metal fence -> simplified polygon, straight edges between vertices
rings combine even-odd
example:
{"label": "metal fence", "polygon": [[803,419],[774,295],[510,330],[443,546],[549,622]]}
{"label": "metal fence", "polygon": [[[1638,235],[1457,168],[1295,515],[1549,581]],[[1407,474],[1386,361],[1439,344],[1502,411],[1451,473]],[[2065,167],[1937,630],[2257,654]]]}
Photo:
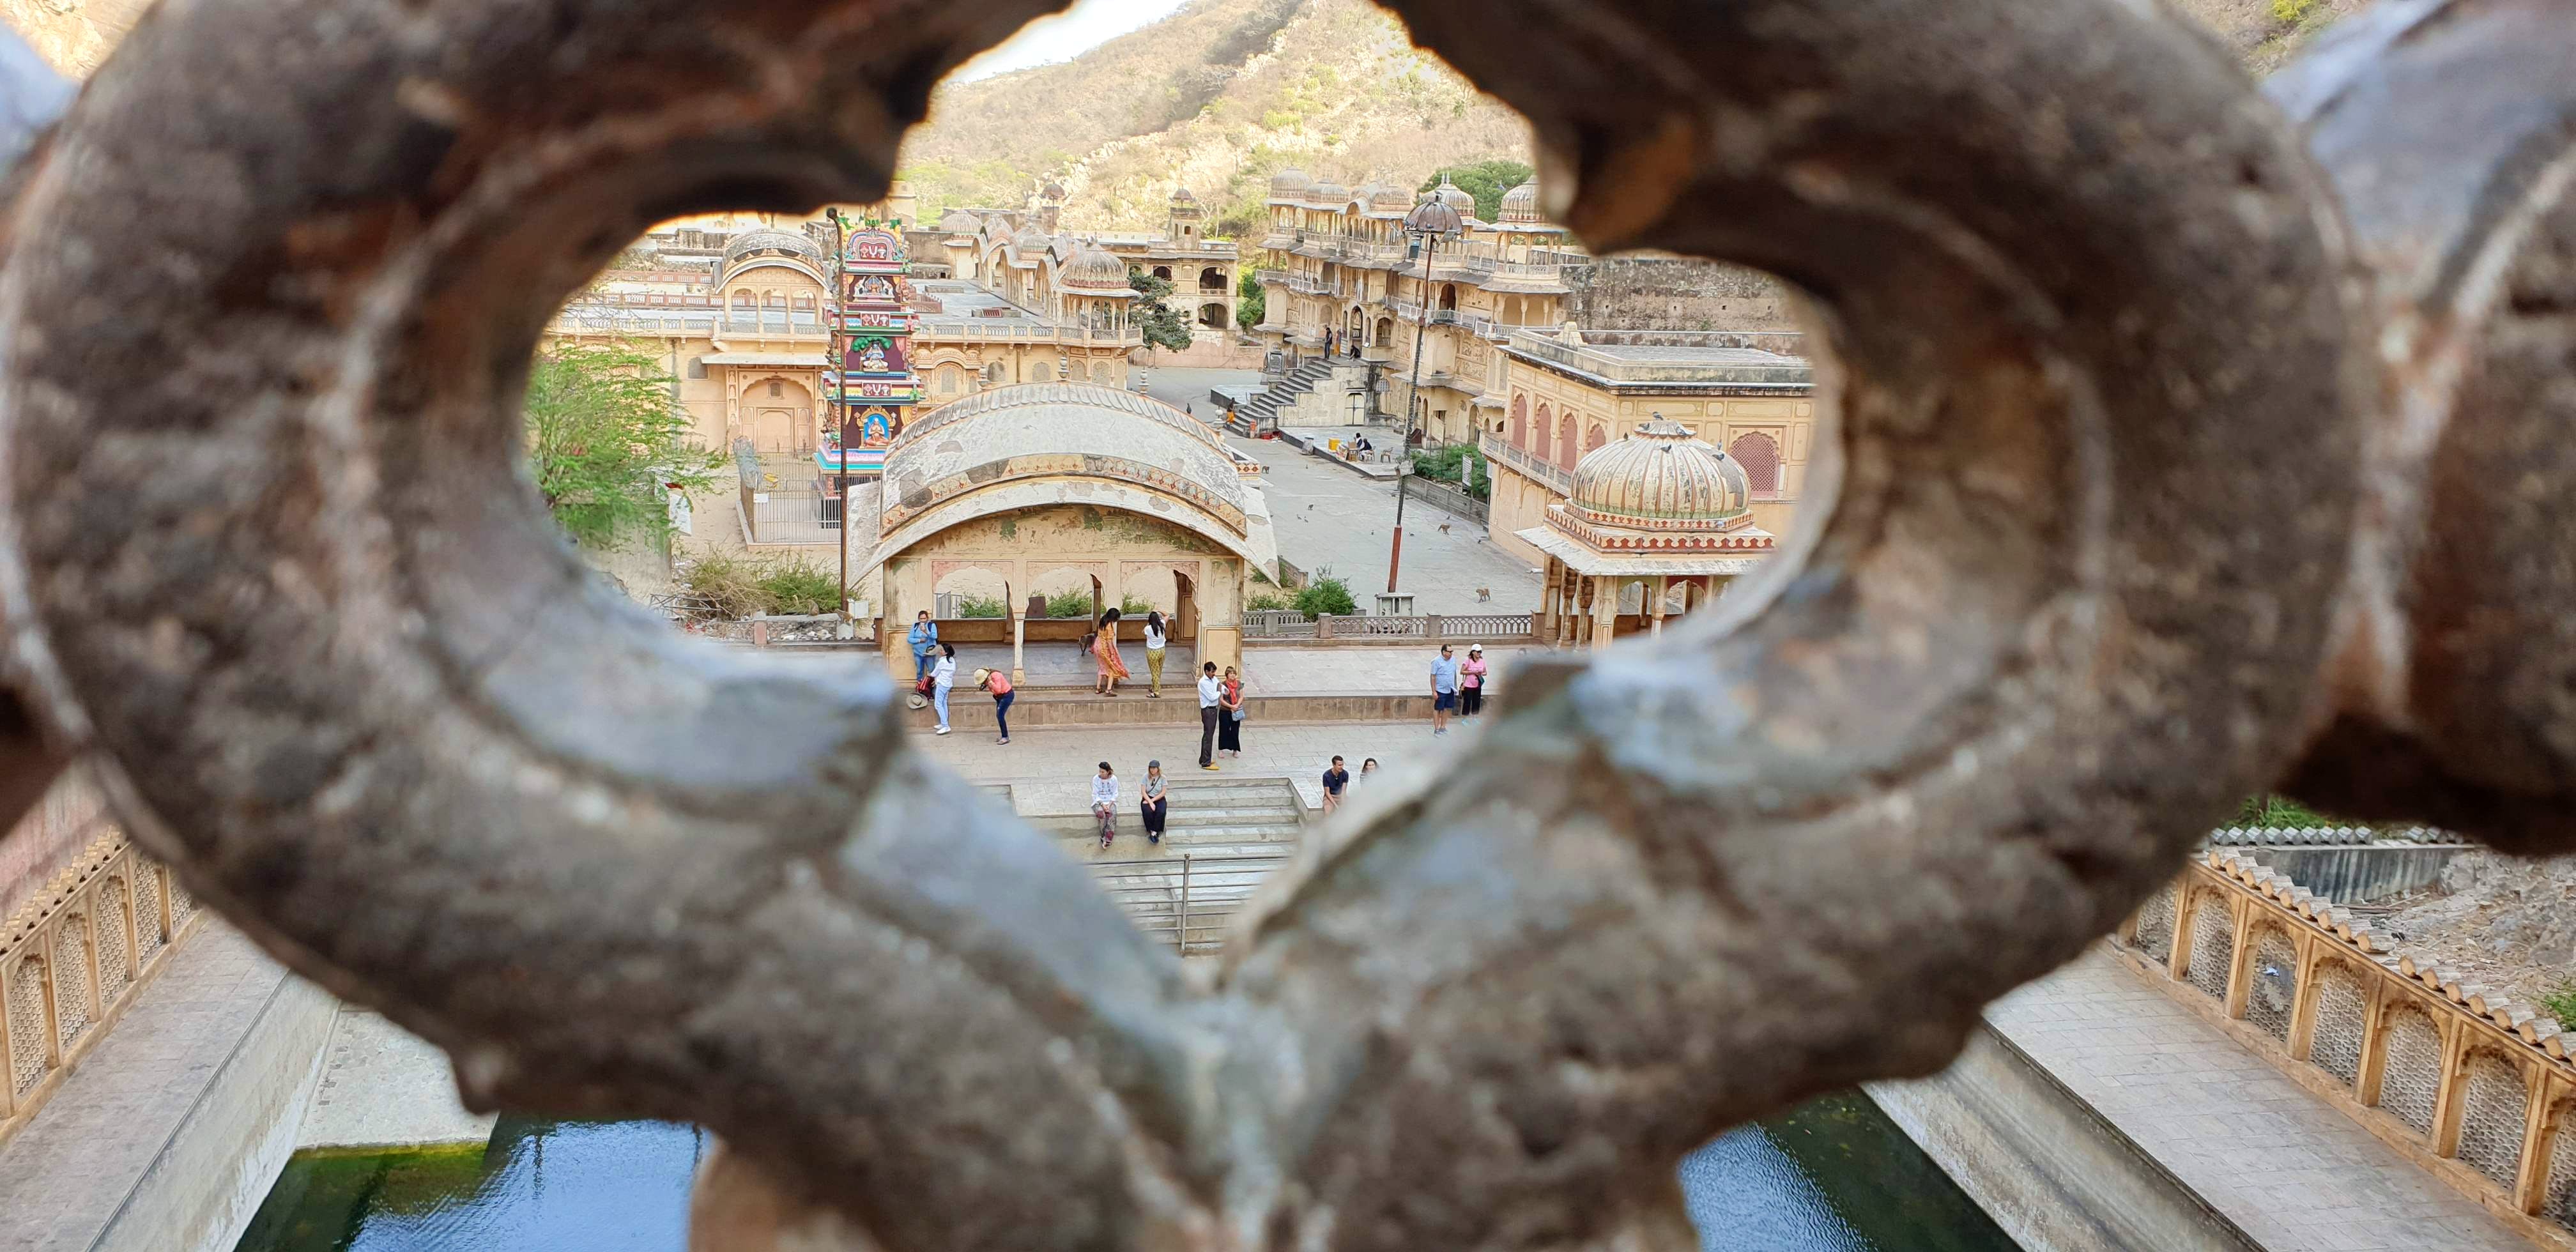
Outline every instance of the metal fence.
{"label": "metal fence", "polygon": [[1274,870],[1289,863],[1290,854],[1284,850],[1278,856],[1198,856],[1184,852],[1177,860],[1103,861],[1089,864],[1096,882],[1129,915],[1140,930],[1174,944],[1176,951],[1184,955],[1219,951],[1230,921]]}
{"label": "metal fence", "polygon": [[1490,523],[1490,507],[1487,501],[1478,499],[1458,487],[1439,480],[1407,474],[1400,481],[1400,489],[1434,506],[1482,525]]}
{"label": "metal fence", "polygon": [[755,491],[744,489],[740,503],[747,542],[762,544],[830,544],[838,542],[840,528],[839,501],[817,490]]}

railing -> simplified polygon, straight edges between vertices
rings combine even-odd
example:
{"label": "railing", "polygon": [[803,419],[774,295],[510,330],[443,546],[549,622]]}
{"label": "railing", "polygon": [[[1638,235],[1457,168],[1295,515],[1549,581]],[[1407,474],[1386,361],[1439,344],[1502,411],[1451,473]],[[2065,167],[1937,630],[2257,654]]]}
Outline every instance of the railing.
{"label": "railing", "polygon": [[818,491],[776,491],[756,492],[745,488],[739,501],[747,542],[761,544],[833,544],[840,541],[839,501]]}
{"label": "railing", "polygon": [[917,318],[913,325],[914,338],[1030,341],[1034,343],[1089,344],[1132,347],[1142,342],[1141,327],[1112,328],[1073,326],[1014,318]]}
{"label": "railing", "polygon": [[1291,861],[1284,849],[1280,856],[1199,856],[1183,852],[1176,860],[1090,862],[1093,877],[1105,893],[1129,915],[1139,929],[1173,943],[1181,955],[1219,951],[1231,920],[1273,871]]}
{"label": "railing", "polygon": [[1490,506],[1488,501],[1478,499],[1455,485],[1417,475],[1405,475],[1399,481],[1399,489],[1434,506],[1484,525],[1490,521]]}
{"label": "railing", "polygon": [[1506,437],[1490,431],[1478,431],[1478,448],[1490,461],[1511,466],[1515,471],[1545,484],[1560,494],[1570,494],[1570,472],[1511,444]]}
{"label": "railing", "polygon": [[1312,616],[1292,610],[1253,610],[1242,615],[1244,640],[1416,639],[1479,642],[1535,638],[1533,613],[1399,616],[1337,615]]}
{"label": "railing", "polygon": [[2449,1183],[2524,1225],[2524,1233],[2562,1247],[2576,1224],[2576,1072],[2576,1042],[2550,1017],[2391,947],[2366,921],[2234,850],[2213,850],[2194,858],[2181,878],[2152,897],[2116,932],[2117,948],[2134,966],[2223,1024],[2231,1034],[2384,1139],[2404,1147]]}
{"label": "railing", "polygon": [[130,1002],[143,982],[160,969],[170,948],[189,933],[200,911],[196,902],[167,872],[132,849],[121,831],[102,822],[99,835],[31,901],[0,925],[0,1141],[25,1124]]}

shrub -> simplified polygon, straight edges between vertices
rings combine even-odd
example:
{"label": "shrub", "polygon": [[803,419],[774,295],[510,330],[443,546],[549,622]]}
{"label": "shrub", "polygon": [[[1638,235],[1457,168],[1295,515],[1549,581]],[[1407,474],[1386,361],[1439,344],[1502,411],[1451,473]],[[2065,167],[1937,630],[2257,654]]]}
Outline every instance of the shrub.
{"label": "shrub", "polygon": [[1295,597],[1292,607],[1311,616],[1336,615],[1348,615],[1356,612],[1356,603],[1346,583],[1338,577],[1322,577],[1298,592]]}
{"label": "shrub", "polygon": [[2238,827],[2276,829],[2293,829],[2348,826],[2357,824],[2319,813],[2287,798],[2273,795],[2261,795],[2244,800],[2231,824]]}
{"label": "shrub", "polygon": [[2541,1006],[2554,1018],[2563,1024],[2576,1021],[2576,982],[2560,982],[2556,988],[2540,997]]}
{"label": "shrub", "polygon": [[1001,618],[1007,615],[1006,607],[1001,599],[994,597],[969,597],[959,601],[957,605],[957,616],[964,619],[988,619]]}
{"label": "shrub", "polygon": [[747,560],[722,554],[709,554],[699,558],[680,572],[679,579],[687,591],[705,602],[704,612],[716,619],[737,619],[763,611],[765,596],[758,585],[759,567]]}
{"label": "shrub", "polygon": [[1088,591],[1070,591],[1047,597],[1047,616],[1052,619],[1087,618],[1091,615],[1092,598]]}
{"label": "shrub", "polygon": [[[1469,444],[1460,442],[1447,444],[1433,450],[1416,452],[1413,457],[1413,472],[1419,476],[1458,486],[1474,499],[1485,499],[1489,497],[1491,487],[1489,470],[1475,454]],[[1462,482],[1462,464],[1474,466],[1472,481]]]}
{"label": "shrub", "polygon": [[1154,611],[1154,602],[1131,591],[1118,599],[1118,616],[1123,617],[1141,617]]}
{"label": "shrub", "polygon": [[718,553],[699,557],[678,575],[683,586],[706,603],[705,614],[718,619],[737,619],[761,614],[814,615],[837,612],[838,587],[835,575],[801,560],[765,562]]}
{"label": "shrub", "polygon": [[798,558],[774,563],[761,572],[756,584],[766,599],[765,613],[787,615],[816,615],[838,612],[839,589],[835,575]]}
{"label": "shrub", "polygon": [[1294,601],[1286,595],[1268,592],[1253,594],[1247,601],[1247,608],[1252,611],[1281,611],[1293,609],[1297,607]]}

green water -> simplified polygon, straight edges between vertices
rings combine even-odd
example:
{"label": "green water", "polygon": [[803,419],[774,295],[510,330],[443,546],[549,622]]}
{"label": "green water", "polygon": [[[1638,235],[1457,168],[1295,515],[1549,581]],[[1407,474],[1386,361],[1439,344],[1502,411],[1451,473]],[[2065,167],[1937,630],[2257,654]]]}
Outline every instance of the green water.
{"label": "green water", "polygon": [[[305,1152],[290,1160],[240,1243],[238,1252],[684,1252],[688,1183],[709,1142],[702,1130],[668,1123],[584,1123],[506,1116],[487,1145],[385,1152]],[[1679,1177],[1707,1252],[2014,1252],[2015,1245],[1866,1098],[1855,1094],[1822,1099],[1781,1118],[1723,1136],[1685,1159]]]}

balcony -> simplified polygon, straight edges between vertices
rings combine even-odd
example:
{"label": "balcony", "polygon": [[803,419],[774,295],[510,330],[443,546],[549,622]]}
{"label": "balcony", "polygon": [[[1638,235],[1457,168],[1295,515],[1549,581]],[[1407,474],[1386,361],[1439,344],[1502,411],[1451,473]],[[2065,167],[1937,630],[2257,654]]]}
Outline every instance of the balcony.
{"label": "balcony", "polygon": [[1561,495],[1571,495],[1571,473],[1510,444],[1504,436],[1480,430],[1478,434],[1478,447],[1490,462],[1506,466],[1523,476],[1542,483]]}

